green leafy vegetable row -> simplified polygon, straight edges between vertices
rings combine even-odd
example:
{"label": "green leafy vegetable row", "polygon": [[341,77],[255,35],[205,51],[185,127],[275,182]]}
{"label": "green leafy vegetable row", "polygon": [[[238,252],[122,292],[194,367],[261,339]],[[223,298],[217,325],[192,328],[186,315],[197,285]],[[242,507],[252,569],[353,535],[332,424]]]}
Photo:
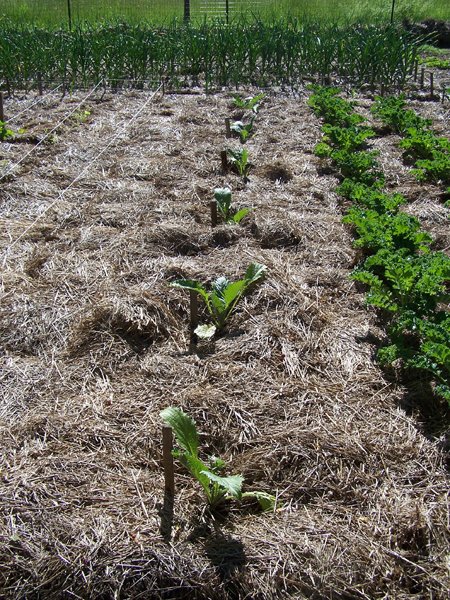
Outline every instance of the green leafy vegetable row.
{"label": "green leafy vegetable row", "polygon": [[[308,103],[316,113],[327,121],[323,128],[324,138],[315,148],[317,156],[331,158],[344,178],[336,192],[353,203],[343,220],[354,227],[357,237],[355,245],[365,250],[366,257],[353,273],[352,278],[369,286],[366,302],[379,309],[387,318],[388,345],[379,350],[378,357],[383,364],[391,364],[400,359],[404,367],[418,369],[429,375],[434,382],[436,394],[450,402],[450,314],[445,306],[450,300],[448,287],[450,280],[450,258],[443,253],[431,250],[432,238],[422,230],[416,218],[399,211],[399,207],[407,201],[402,195],[383,191],[384,179],[374,152],[364,149],[365,141],[373,135],[373,131],[363,125],[363,119],[354,112],[353,104],[339,97],[339,89],[316,87]],[[407,123],[414,123],[415,129],[427,127],[431,124],[410,111],[390,111],[391,122],[396,123],[396,131],[408,131]],[[387,104],[377,103],[377,111]],[[437,141],[437,145],[445,146],[444,141]]]}
{"label": "green leafy vegetable row", "polygon": [[430,181],[436,183],[450,184],[450,142],[448,138],[436,136],[430,128],[432,120],[422,118],[412,110],[408,108],[404,94],[396,97],[377,97],[372,109],[373,114],[381,119],[382,123],[391,130],[403,136],[399,145],[404,151],[404,158],[414,163],[416,167],[413,171],[418,181]]}

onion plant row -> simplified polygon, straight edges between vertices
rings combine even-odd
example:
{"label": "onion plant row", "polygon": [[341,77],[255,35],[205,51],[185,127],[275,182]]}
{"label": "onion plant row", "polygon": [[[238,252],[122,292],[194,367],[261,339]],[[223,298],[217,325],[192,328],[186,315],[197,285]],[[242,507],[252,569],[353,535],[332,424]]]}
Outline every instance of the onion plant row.
{"label": "onion plant row", "polygon": [[[419,221],[414,217],[398,210],[407,201],[401,194],[383,192],[385,179],[376,157],[376,152],[365,149],[366,140],[374,135],[374,131],[362,124],[364,119],[355,113],[352,104],[339,97],[337,89],[317,87],[309,102],[316,114],[324,117],[327,123],[323,128],[325,138],[316,146],[316,155],[331,158],[341,174],[342,180],[337,192],[352,203],[343,220],[352,226],[357,236],[355,246],[363,249],[364,259],[352,274],[352,278],[368,286],[367,302],[385,316],[389,340],[378,352],[378,357],[383,364],[399,364],[408,369],[414,369],[427,374],[433,382],[436,394],[450,403],[450,315],[448,311],[450,274],[450,259],[445,253],[432,250],[433,240],[429,234],[421,229]],[[375,110],[379,113],[382,106],[378,98]],[[407,112],[402,104],[402,115]]]}
{"label": "onion plant row", "polygon": [[159,27],[143,24],[136,25],[115,23],[96,25],[82,24],[70,31],[66,29],[51,30],[3,21],[0,42],[0,82],[10,90],[30,88],[40,75],[44,80],[63,81],[72,86],[86,86],[104,80],[114,83],[121,81],[158,80],[167,76],[173,85],[195,84],[200,83],[206,86],[251,84],[260,86],[279,85],[294,85],[304,79],[339,78],[355,85],[366,83],[401,88],[408,78],[418,57],[418,49],[423,40],[396,25],[369,25],[333,27],[321,24],[302,22],[293,18],[266,22],[260,21],[206,22],[200,25],[175,23]]}

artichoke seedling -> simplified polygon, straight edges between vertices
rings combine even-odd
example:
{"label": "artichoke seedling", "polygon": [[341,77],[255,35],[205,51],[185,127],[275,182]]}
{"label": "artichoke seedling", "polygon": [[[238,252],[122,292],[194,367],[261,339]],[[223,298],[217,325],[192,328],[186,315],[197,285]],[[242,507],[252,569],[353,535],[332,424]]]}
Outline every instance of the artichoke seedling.
{"label": "artichoke seedling", "polygon": [[199,437],[194,420],[181,409],[177,407],[168,407],[160,413],[162,420],[172,428],[179,448],[171,452],[201,485],[205,493],[209,505],[213,508],[229,498],[241,499],[246,498],[253,498],[257,500],[263,510],[274,510],[276,503],[276,499],[273,495],[260,491],[241,492],[244,479],[242,475],[222,476],[218,474],[226,467],[224,461],[214,456],[209,457],[206,464],[199,458]]}
{"label": "artichoke seedling", "polygon": [[226,223],[234,223],[239,224],[241,221],[251,210],[250,208],[243,208],[235,212],[231,205],[232,199],[232,193],[230,188],[216,188],[214,191],[214,197],[216,201],[218,210],[221,216]]}
{"label": "artichoke seedling", "polygon": [[220,332],[224,327],[228,318],[231,314],[239,301],[252,285],[259,281],[264,277],[266,270],[264,265],[256,263],[252,263],[248,266],[243,279],[233,282],[229,281],[225,276],[217,278],[212,284],[209,292],[204,285],[195,280],[185,279],[177,280],[171,283],[172,286],[183,289],[196,292],[204,299],[207,309],[212,320],[212,324],[201,324],[194,331],[199,338],[210,339],[214,336],[216,332]]}

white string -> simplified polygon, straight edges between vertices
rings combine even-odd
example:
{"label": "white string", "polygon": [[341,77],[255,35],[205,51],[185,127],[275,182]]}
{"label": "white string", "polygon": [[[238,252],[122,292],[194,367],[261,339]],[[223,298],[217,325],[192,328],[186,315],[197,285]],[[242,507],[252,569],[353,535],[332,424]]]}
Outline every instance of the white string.
{"label": "white string", "polygon": [[76,112],[95,91],[101,85],[102,81],[100,81],[86,96],[83,100],[78,103],[59,123],[33,146],[31,150],[27,153],[0,176],[0,182],[7,176],[40,146],[44,141],[50,137],[52,133],[58,129],[66,120]]}
{"label": "white string", "polygon": [[5,266],[8,256],[8,254],[15,244],[21,240],[36,224],[48,211],[56,205],[73,186],[90,168],[113,144],[126,130],[128,126],[134,122],[139,115],[153,99],[162,87],[162,82],[155,91],[144,103],[122,128],[119,132],[115,134],[107,144],[76,177],[72,180],[68,186],[61,191],[56,199],[41,212],[36,218],[9,246],[3,261],[3,266]]}
{"label": "white string", "polygon": [[47,96],[56,92],[61,88],[63,84],[62,83],[55,88],[51,90],[50,90],[43,95],[38,97],[38,99],[30,105],[25,108],[15,115],[9,118],[4,121],[6,123],[14,122],[18,117],[38,104],[46,98]]}

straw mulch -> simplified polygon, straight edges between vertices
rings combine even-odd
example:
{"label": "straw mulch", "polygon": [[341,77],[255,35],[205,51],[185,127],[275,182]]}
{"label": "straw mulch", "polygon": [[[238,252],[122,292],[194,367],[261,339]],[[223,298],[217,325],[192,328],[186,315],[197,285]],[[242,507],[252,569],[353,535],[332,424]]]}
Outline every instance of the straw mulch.
{"label": "straw mulch", "polygon": [[[364,295],[347,277],[358,259],[349,230],[341,223],[342,209],[333,190],[338,181],[311,152],[320,135],[320,124],[305,105],[305,96],[291,97],[275,91],[268,95],[255,122],[257,131],[248,143],[253,168],[247,185],[232,173],[222,175],[218,151],[237,142],[224,139],[224,117],[233,115],[228,93],[154,96],[133,92],[93,97],[0,183],[2,264],[0,326],[2,344],[1,371],[0,596],[7,599],[115,599],[184,598],[265,600],[275,598],[352,599],[444,599],[448,590],[448,503],[442,423],[429,422],[414,400],[425,393],[419,382],[380,372],[373,356],[384,335],[375,313],[364,306]],[[243,473],[246,490],[257,489],[278,495],[277,510],[263,514],[251,503],[230,502],[217,514],[209,513],[198,484],[177,465],[175,502],[164,496],[160,410],[170,405],[180,406],[197,421],[205,454],[217,454],[227,461],[227,473]],[[267,265],[267,278],[238,307],[224,336],[189,352],[188,295],[168,286],[175,278],[188,277],[207,282],[222,274],[238,279],[252,260]],[[402,162],[393,136],[377,141],[390,184],[412,194],[411,209],[449,250],[448,222],[438,188],[417,185]],[[84,97],[79,93],[63,100],[50,96],[14,123],[40,139]],[[208,206],[214,187],[231,186],[235,204],[255,209],[242,226],[210,227]],[[31,144],[1,144],[0,170],[24,156]],[[12,115],[31,103],[29,98],[8,99],[5,110]],[[423,103],[421,108],[439,114],[440,105]],[[147,99],[149,104],[130,125],[129,120]],[[91,161],[117,135],[115,140],[96,162]]]}

